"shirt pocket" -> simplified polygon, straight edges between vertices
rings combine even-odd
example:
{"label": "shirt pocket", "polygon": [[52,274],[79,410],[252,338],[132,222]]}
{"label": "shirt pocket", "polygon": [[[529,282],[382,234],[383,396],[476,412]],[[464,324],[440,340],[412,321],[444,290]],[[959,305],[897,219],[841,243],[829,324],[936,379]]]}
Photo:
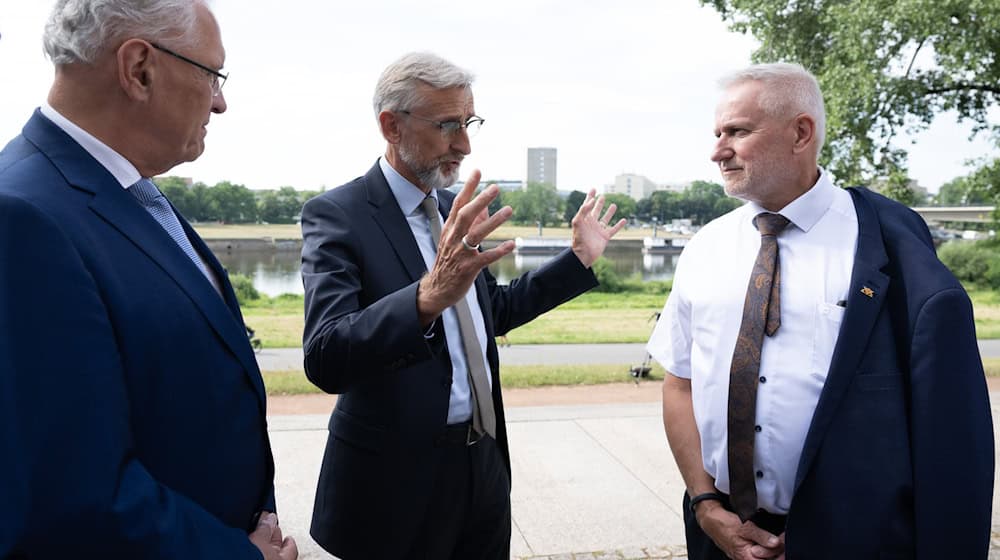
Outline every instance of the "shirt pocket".
{"label": "shirt pocket", "polygon": [[813,351],[811,367],[812,374],[824,380],[827,376],[846,308],[835,304],[825,303],[819,303],[816,308],[815,319],[815,325],[813,337]]}

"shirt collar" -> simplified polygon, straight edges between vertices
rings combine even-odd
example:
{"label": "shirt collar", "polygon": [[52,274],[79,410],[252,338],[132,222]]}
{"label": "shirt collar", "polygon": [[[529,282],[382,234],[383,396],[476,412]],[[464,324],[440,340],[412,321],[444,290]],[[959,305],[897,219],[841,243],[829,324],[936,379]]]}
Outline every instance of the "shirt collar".
{"label": "shirt collar", "polygon": [[58,112],[45,101],[40,107],[41,113],[74,140],[100,164],[112,174],[122,187],[126,189],[138,181],[141,177],[137,169],[124,157]]}
{"label": "shirt collar", "polygon": [[[379,164],[382,171],[396,200],[405,216],[410,216],[417,212],[422,212],[420,205],[426,196],[424,192],[405,178],[399,173],[386,161],[385,157],[379,157]],[[437,201],[437,194],[436,189],[431,191],[430,196]]]}
{"label": "shirt collar", "polygon": [[[820,175],[815,184],[807,191],[781,209],[779,213],[788,219],[793,224],[800,229],[807,232],[815,225],[831,206],[834,200],[835,188],[826,171],[821,166],[819,169]],[[751,201],[747,206],[750,210],[749,220],[761,212],[769,211]]]}

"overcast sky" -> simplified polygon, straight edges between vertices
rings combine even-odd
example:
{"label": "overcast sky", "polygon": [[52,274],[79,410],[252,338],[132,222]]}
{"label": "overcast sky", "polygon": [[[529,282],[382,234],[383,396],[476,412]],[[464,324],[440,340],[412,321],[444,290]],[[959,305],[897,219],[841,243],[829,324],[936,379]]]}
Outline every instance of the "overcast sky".
{"label": "overcast sky", "polygon": [[[596,1],[516,0],[456,3],[452,0],[341,2],[325,0],[215,0],[212,5],[221,25],[230,76],[224,90],[230,110],[211,119],[205,154],[196,162],[177,167],[171,172],[210,184],[227,179],[256,189],[290,185],[302,190],[337,186],[365,172],[385,149],[370,105],[374,84],[385,65],[411,50],[431,50],[476,73],[475,109],[486,121],[462,170],[481,169],[486,178],[524,180],[526,172],[526,147],[544,146],[558,148],[558,188],[565,190],[601,187],[623,172],[642,174],[661,184],[720,179],[709,159],[718,77],[749,62],[754,40],[728,31],[716,12],[691,0],[640,0]],[[52,4],[50,0],[0,0],[1,143],[18,133],[32,111],[46,95],[53,69],[41,51],[41,31]],[[910,152],[911,175],[934,193],[940,184],[965,173],[964,160],[996,152],[985,139],[968,142],[969,125],[958,125],[947,114],[919,137]]]}

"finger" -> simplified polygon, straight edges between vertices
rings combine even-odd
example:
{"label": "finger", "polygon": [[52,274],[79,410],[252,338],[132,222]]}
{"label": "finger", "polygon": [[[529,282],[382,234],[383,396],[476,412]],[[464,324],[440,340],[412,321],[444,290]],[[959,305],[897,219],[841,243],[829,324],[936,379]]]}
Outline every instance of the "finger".
{"label": "finger", "polygon": [[454,200],[452,206],[452,213],[456,212],[465,206],[472,198],[479,183],[481,176],[481,172],[477,169],[473,169],[463,187]]}
{"label": "finger", "polygon": [[596,189],[591,189],[585,198],[585,201],[581,205],[577,212],[576,217],[586,216],[591,210],[595,201]]}
{"label": "finger", "polygon": [[511,217],[513,212],[511,206],[505,206],[486,219],[473,225],[465,236],[468,243],[472,245],[477,245]]}
{"label": "finger", "polygon": [[282,543],[280,548],[279,555],[282,560],[296,560],[299,554],[295,540],[291,537],[286,537]]}
{"label": "finger", "polygon": [[616,212],[617,210],[617,206],[615,203],[611,203],[600,220],[604,225],[608,224]]}
{"label": "finger", "polygon": [[490,265],[511,253],[515,249],[515,244],[513,240],[507,240],[495,248],[478,253],[478,263],[480,266],[480,270]]}
{"label": "finger", "polygon": [[258,519],[257,528],[266,527],[277,527],[278,523],[278,519],[276,514],[267,511],[263,511]]}
{"label": "finger", "polygon": [[626,225],[627,221],[626,219],[622,218],[615,225],[610,231],[607,237],[610,238],[614,236]]}
{"label": "finger", "polygon": [[774,548],[780,546],[781,541],[777,536],[759,527],[751,521],[746,521],[740,528],[738,532],[742,537],[759,545],[769,548]]}
{"label": "finger", "polygon": [[605,199],[603,195],[597,197],[597,198],[593,207],[592,214],[595,218],[599,217],[604,207],[605,203]]}
{"label": "finger", "polygon": [[469,228],[479,214],[488,208],[489,204],[499,195],[499,188],[495,185],[491,185],[483,190],[464,206],[456,211],[454,204],[453,206],[448,221],[453,223],[452,228],[458,232],[458,235],[463,235],[467,233]]}
{"label": "finger", "polygon": [[778,555],[782,554],[782,549],[778,548],[778,549],[756,545],[750,546],[749,552],[754,559],[769,560],[776,558]]}

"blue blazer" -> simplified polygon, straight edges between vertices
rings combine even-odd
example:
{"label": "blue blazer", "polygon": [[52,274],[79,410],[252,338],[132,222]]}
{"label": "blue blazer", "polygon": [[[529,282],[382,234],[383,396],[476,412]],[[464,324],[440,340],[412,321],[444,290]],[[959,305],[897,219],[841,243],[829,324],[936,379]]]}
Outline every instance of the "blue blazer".
{"label": "blue blazer", "polygon": [[[302,213],[306,324],[304,333],[305,367],[309,380],[327,392],[341,394],[329,421],[329,435],[319,480],[310,534],[328,551],[346,560],[403,558],[426,511],[440,449],[433,444],[446,426],[452,374],[442,321],[436,321],[432,338],[426,340],[416,310],[417,283],[427,270],[411,230],[377,163],[366,175],[308,201]],[[510,471],[495,338],[597,285],[594,274],[568,249],[544,266],[511,282],[509,286],[499,286],[487,269],[475,279],[475,288],[484,319],[488,343],[487,356],[492,372],[492,395],[497,416],[497,441]],[[447,215],[455,195],[438,190],[443,213]]]}
{"label": "blue blazer", "polygon": [[151,215],[110,174],[64,132],[36,111],[19,135],[0,154],[0,458],[0,483],[4,511],[0,515],[0,557],[57,558],[71,557],[144,558],[260,558],[247,537],[257,511],[273,508],[273,464],[266,428],[264,387],[227,274],[182,216],[185,232],[222,284],[222,298]]}
{"label": "blue blazer", "polygon": [[994,441],[988,392],[976,341],[971,302],[960,284],[937,258],[926,224],[916,213],[866,189],[850,189],[858,216],[859,238],[845,315],[827,379],[815,411],[800,460],[786,528],[786,548],[788,559],[986,559],[990,535],[994,472]]}

